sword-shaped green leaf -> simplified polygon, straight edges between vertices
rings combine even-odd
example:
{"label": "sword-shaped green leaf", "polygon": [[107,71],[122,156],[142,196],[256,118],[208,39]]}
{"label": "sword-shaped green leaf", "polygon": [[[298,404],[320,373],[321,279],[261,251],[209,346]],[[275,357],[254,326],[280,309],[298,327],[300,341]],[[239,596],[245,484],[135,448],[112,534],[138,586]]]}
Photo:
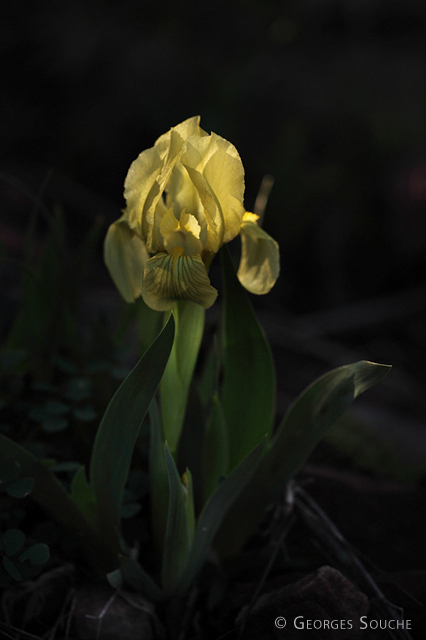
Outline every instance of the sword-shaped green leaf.
{"label": "sword-shaped green leaf", "polygon": [[97,526],[96,507],[94,497],[87,481],[85,467],[83,464],[78,469],[73,478],[71,485],[71,497],[89,522],[95,527]]}
{"label": "sword-shaped green leaf", "polygon": [[210,495],[214,492],[219,485],[220,481],[227,476],[229,468],[229,450],[228,437],[225,420],[221,404],[217,395],[213,395],[211,413],[206,429],[203,446],[202,459],[204,499],[207,500]]}
{"label": "sword-shaped green leaf", "polygon": [[247,485],[224,520],[215,542],[215,546],[222,555],[236,555],[244,543],[253,532],[263,516],[265,507],[301,466],[329,427],[340,417],[356,397],[382,380],[392,367],[365,361],[360,361],[330,371],[315,381],[294,401],[268,445],[264,456]]}
{"label": "sword-shaped green leaf", "polygon": [[192,490],[190,495],[181,480],[174,460],[166,444],[164,448],[164,455],[169,481],[169,508],[164,547],[162,571],[162,585],[166,594],[170,594],[174,589],[186,563],[192,542],[193,514],[193,508],[187,506],[188,499],[192,499]]}
{"label": "sword-shaped green leaf", "polygon": [[169,480],[164,455],[164,439],[161,426],[159,413],[155,397],[149,407],[150,427],[149,466],[149,474],[151,501],[151,521],[154,549],[158,560],[162,559],[167,522],[169,503]]}
{"label": "sword-shaped green leaf", "polygon": [[262,440],[257,446],[222,482],[206,503],[198,519],[193,541],[186,565],[178,583],[176,586],[174,595],[181,595],[187,590],[202,567],[206,559],[208,551],[224,517],[248,482],[262,457],[266,442]]}
{"label": "sword-shaped green leaf", "polygon": [[230,470],[255,447],[265,435],[269,438],[273,427],[275,404],[275,374],[273,361],[269,345],[254,313],[247,295],[237,278],[228,250],[225,246],[221,252],[223,277],[225,290],[223,343],[224,351],[224,379],[221,397],[228,435]]}
{"label": "sword-shaped green leaf", "polygon": [[90,467],[90,481],[96,504],[99,529],[108,542],[109,546],[118,548],[122,502],[124,489],[128,475],[134,448],[141,425],[161,379],[173,344],[174,324],[172,316],[159,335],[115,393],[108,406],[97,432],[92,452]]}

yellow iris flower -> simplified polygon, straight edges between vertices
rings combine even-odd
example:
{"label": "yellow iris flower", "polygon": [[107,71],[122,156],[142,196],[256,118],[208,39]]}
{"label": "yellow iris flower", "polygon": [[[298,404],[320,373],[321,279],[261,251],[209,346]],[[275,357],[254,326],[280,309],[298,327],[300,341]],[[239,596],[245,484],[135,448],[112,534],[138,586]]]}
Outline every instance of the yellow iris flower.
{"label": "yellow iris flower", "polygon": [[131,302],[141,295],[148,306],[159,311],[171,309],[177,300],[188,299],[208,308],[216,301],[217,291],[210,284],[208,269],[213,258],[222,245],[241,235],[242,251],[238,277],[243,286],[253,293],[264,294],[270,291],[279,274],[279,245],[257,225],[257,216],[245,211],[243,203],[244,187],[244,170],[239,154],[233,145],[214,133],[208,134],[199,127],[199,116],[184,121],[160,137],[151,149],[144,150],[131,165],[125,181],[124,194],[127,205],[121,217],[109,227],[105,242],[105,262],[116,285],[125,300]]}

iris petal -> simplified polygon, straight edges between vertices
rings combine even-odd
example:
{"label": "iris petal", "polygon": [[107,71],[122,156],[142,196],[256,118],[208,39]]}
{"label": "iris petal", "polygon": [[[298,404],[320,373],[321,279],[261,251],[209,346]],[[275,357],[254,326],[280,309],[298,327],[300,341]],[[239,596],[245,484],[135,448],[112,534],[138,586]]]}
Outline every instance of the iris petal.
{"label": "iris petal", "polygon": [[135,234],[129,227],[124,217],[122,217],[110,226],[105,239],[104,250],[104,256],[105,262],[113,280],[124,299],[128,302],[133,302],[137,297],[141,295],[142,285],[142,276],[144,267],[149,258],[149,255],[142,239]]}
{"label": "iris petal", "polygon": [[217,297],[217,291],[211,286],[204,263],[198,255],[187,256],[181,255],[170,255],[162,251],[149,259],[145,268],[142,289],[142,296],[147,305],[156,310],[163,311],[171,309],[178,300],[184,299],[191,300],[206,308],[210,307],[215,301]]}
{"label": "iris petal", "polygon": [[144,213],[144,218],[146,222],[147,234],[145,238],[147,248],[150,253],[156,253],[160,248],[157,233],[158,228],[166,209],[163,203],[163,194],[171,177],[174,168],[179,159],[184,147],[187,137],[201,137],[206,134],[199,126],[200,117],[196,116],[181,123],[159,138],[156,142],[154,146],[161,158],[161,167],[146,199]]}
{"label": "iris petal", "polygon": [[242,285],[250,292],[259,295],[268,293],[274,285],[279,275],[280,268],[279,257],[279,248],[278,243],[261,228],[258,225],[254,220],[255,216],[246,213],[240,231],[242,244],[242,248],[240,264],[238,270],[237,275]]}
{"label": "iris petal", "polygon": [[127,205],[126,212],[126,216],[130,226],[134,229],[139,231],[146,241],[149,231],[149,225],[146,216],[146,211],[149,207],[152,201],[152,190],[157,191],[158,187],[156,180],[160,173],[163,162],[158,147],[153,147],[142,152],[131,164],[124,183],[124,195]]}
{"label": "iris petal", "polygon": [[213,133],[209,136],[198,138],[194,136],[188,139],[180,160],[185,167],[203,205],[209,227],[206,249],[210,251],[217,252],[221,244],[229,241],[238,235],[244,212],[243,202],[244,188],[244,169],[239,154],[233,145],[218,135]]}
{"label": "iris petal", "polygon": [[176,218],[171,208],[162,218],[160,226],[160,232],[164,248],[169,254],[180,255],[200,255],[203,250],[203,246],[200,240],[200,236],[201,228],[196,218],[192,215],[182,211],[179,221]]}
{"label": "iris petal", "polygon": [[244,170],[242,162],[236,148],[230,143],[212,132],[211,137],[216,141],[217,150],[206,163],[203,174],[214,194],[223,212],[224,224],[223,243],[228,242],[238,235],[244,212],[243,200],[244,194]]}

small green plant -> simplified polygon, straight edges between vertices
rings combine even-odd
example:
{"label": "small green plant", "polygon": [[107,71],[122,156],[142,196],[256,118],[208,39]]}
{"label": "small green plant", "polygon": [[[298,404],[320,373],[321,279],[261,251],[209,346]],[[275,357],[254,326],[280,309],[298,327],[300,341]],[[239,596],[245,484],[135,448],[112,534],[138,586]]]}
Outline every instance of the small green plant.
{"label": "small green plant", "polygon": [[49,548],[45,543],[26,544],[26,536],[20,529],[8,529],[0,536],[0,555],[2,559],[2,569],[0,572],[0,586],[7,586],[10,582],[10,578],[18,582],[36,576],[39,572],[41,568],[49,559]]}
{"label": "small green plant", "polygon": [[30,477],[20,477],[21,473],[21,468],[18,462],[12,459],[4,458],[0,464],[0,491],[6,493],[9,497],[18,498],[23,498],[30,494],[34,487],[34,480]]}
{"label": "small green plant", "polygon": [[[358,396],[381,380],[390,371],[388,366],[363,361],[340,367],[315,380],[294,402],[275,430],[275,373],[270,348],[244,289],[259,294],[267,293],[275,283],[279,269],[278,245],[258,225],[258,216],[243,210],[244,172],[237,150],[221,137],[201,131],[198,118],[191,118],[164,135],[132,164],[125,185],[126,211],[108,230],[105,247],[105,261],[120,292],[129,303],[141,296],[146,304],[140,307],[141,334],[154,332],[153,313],[165,312],[163,327],[111,399],[96,432],[88,464],[79,466],[67,490],[47,464],[5,435],[0,435],[0,461],[13,460],[34,482],[32,497],[75,534],[88,561],[117,587],[126,582],[158,602],[185,594],[200,572],[212,546],[222,558],[238,554],[261,521],[266,507],[297,471],[326,431]],[[125,539],[122,517],[140,510],[128,482],[143,426],[149,425],[149,449],[145,468],[149,478],[151,543],[145,557]],[[215,303],[218,293],[211,285],[208,272],[212,259],[220,251],[223,285],[223,313],[221,328],[194,376],[204,333],[205,309]],[[77,410],[61,399],[47,400],[32,417],[46,432]],[[225,244],[240,234],[243,252],[237,272]]]}
{"label": "small green plant", "polygon": [[[45,543],[26,544],[26,536],[20,529],[9,528],[0,535],[0,556],[1,560],[0,571],[0,586],[8,586],[12,580],[19,581],[33,577],[39,573],[41,566],[49,560],[49,548]],[[34,480],[30,477],[21,477],[21,469],[19,463],[9,457],[0,462],[0,491],[10,498],[18,499],[23,498],[30,494],[34,487]],[[3,505],[0,504],[2,509],[1,518],[3,522],[8,519]]]}

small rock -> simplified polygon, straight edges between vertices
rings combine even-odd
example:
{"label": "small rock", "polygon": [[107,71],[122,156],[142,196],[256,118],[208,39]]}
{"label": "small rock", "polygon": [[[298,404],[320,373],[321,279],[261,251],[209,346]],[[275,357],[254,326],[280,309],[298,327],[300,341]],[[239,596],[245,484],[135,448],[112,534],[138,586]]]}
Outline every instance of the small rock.
{"label": "small rock", "polygon": [[[316,640],[359,640],[363,633],[359,628],[359,619],[369,611],[368,598],[338,571],[328,566],[324,567],[292,584],[284,586],[261,596],[251,611],[247,620],[244,638],[247,640],[281,638],[288,640],[301,640],[305,635],[313,633]],[[238,616],[237,625],[241,624],[249,608],[245,607]]]}

